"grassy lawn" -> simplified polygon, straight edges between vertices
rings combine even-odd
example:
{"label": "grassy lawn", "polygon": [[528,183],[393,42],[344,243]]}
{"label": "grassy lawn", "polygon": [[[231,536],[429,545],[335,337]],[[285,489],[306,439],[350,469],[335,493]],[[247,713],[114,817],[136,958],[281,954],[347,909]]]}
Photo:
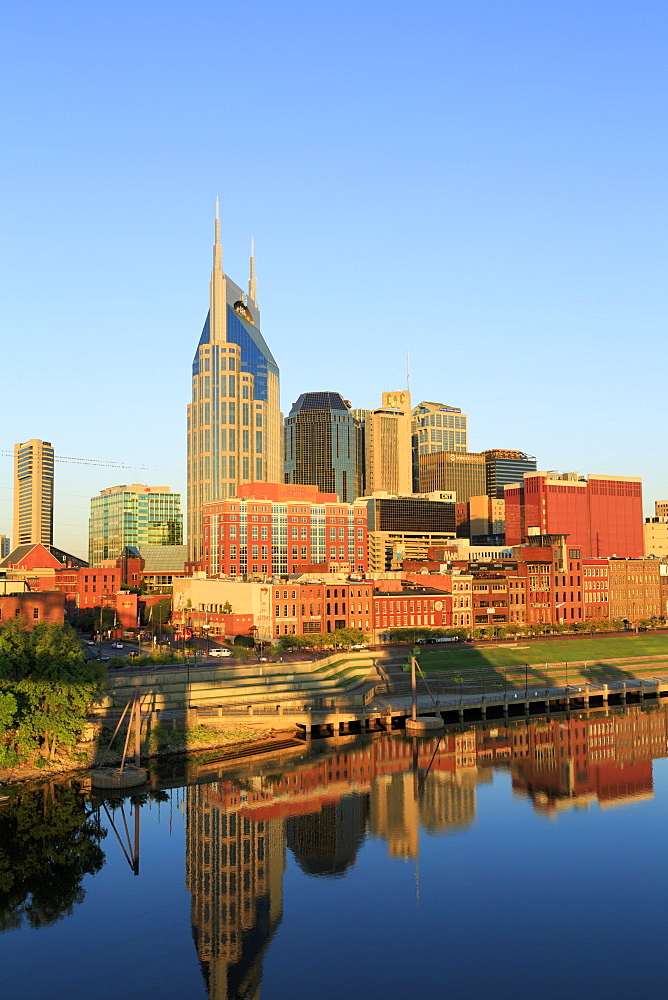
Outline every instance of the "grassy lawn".
{"label": "grassy lawn", "polygon": [[[516,649],[509,646],[491,646],[473,647],[466,644],[422,648],[418,660],[423,671],[457,675],[457,683],[474,684],[476,675],[484,673],[492,680],[507,681],[508,686],[525,686],[525,664],[530,664],[526,677],[530,684],[540,685],[605,681],[644,676],[650,677],[668,675],[668,634],[646,634],[618,637],[585,637],[581,639],[541,641],[518,639]],[[666,655],[666,665],[656,661],[652,663],[602,665],[600,661],[620,657],[632,659],[651,655]],[[586,668],[566,667],[566,662],[587,661]],[[545,668],[545,664],[565,664],[561,666]]]}
{"label": "grassy lawn", "polygon": [[665,654],[668,661],[668,634],[643,634],[626,637],[585,637],[581,639],[540,641],[518,638],[516,648],[508,646],[482,646],[474,647],[467,644],[454,644],[443,647],[423,647],[419,655],[419,661],[423,670],[457,670],[488,666],[497,667],[552,663],[581,660],[597,661],[622,657],[629,658]]}

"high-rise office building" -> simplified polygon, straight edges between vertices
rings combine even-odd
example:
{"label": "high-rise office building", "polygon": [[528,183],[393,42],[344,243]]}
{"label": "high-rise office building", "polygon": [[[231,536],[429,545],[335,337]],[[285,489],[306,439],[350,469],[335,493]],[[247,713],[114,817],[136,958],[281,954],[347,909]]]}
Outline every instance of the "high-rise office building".
{"label": "high-rise office building", "polygon": [[282,430],[279,397],[279,369],[260,331],[260,314],[257,304],[254,251],[251,250],[249,292],[244,292],[223,271],[219,221],[217,208],[209,310],[195,355],[192,368],[192,400],[188,407],[188,540],[190,561],[198,561],[202,554],[202,504],[235,496],[239,484],[252,481],[281,482],[283,477]]}
{"label": "high-rise office building", "polygon": [[40,543],[47,545],[53,545],[54,464],[54,450],[50,443],[33,438],[27,442],[14,445],[14,498],[13,543],[15,547],[25,544]]}
{"label": "high-rise office building", "polygon": [[4,559],[9,555],[10,551],[10,540],[9,536],[2,534],[0,537],[0,559]]}
{"label": "high-rise office building", "polygon": [[423,492],[419,484],[419,456],[445,451],[456,452],[468,452],[468,417],[458,408],[435,402],[422,401],[412,410],[412,441],[413,487],[414,492]]}
{"label": "high-rise office building", "polygon": [[442,451],[419,455],[418,466],[419,475],[418,484],[420,493],[431,493],[437,491],[455,491],[457,503],[467,502],[471,497],[485,494],[485,456],[478,453],[465,453],[450,451]]}
{"label": "high-rise office building", "polygon": [[140,547],[144,545],[177,546],[183,543],[183,524],[180,493],[173,493],[169,487],[151,487],[141,484],[130,484],[102,490],[99,496],[92,498],[89,526],[89,562],[92,567],[99,567],[104,560],[120,558],[126,546]]}
{"label": "high-rise office building", "polygon": [[289,484],[317,485],[322,493],[335,493],[341,502],[351,503],[363,493],[363,457],[361,422],[351,412],[350,404],[339,394],[334,392],[301,393],[285,421],[285,482]]}
{"label": "high-rise office building", "polygon": [[536,471],[536,458],[519,451],[503,449],[484,450],[486,481],[486,492],[490,499],[504,500],[504,486],[522,482],[524,474]]}
{"label": "high-rise office building", "polygon": [[383,392],[381,408],[374,410],[354,411],[355,415],[359,415],[363,423],[365,480],[364,488],[365,496],[381,491],[396,495],[406,495],[412,492],[411,414],[410,395],[407,389],[395,392]]}

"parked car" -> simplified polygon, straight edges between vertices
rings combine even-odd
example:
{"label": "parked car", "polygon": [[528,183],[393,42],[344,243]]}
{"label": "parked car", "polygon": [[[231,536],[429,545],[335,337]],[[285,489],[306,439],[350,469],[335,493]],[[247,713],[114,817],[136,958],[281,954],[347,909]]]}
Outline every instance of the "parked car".
{"label": "parked car", "polygon": [[94,640],[90,639],[91,640],[87,640],[87,645],[92,646],[96,645],[96,643]]}
{"label": "parked car", "polygon": [[214,648],[210,650],[210,657],[230,657],[232,654],[232,650],[225,648]]}
{"label": "parked car", "polygon": [[349,647],[353,650],[362,650],[368,648],[364,645],[366,644],[359,643],[355,644],[354,644]]}
{"label": "parked car", "polygon": [[112,643],[112,648],[119,649],[125,648],[123,647],[123,643],[119,642],[116,642]]}

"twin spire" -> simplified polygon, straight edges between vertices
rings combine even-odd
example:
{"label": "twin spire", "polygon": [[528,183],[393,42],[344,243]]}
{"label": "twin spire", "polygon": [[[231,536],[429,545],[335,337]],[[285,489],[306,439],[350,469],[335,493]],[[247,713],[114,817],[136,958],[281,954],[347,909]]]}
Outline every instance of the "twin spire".
{"label": "twin spire", "polygon": [[[222,246],[220,240],[219,198],[216,196],[215,217],[215,222],[214,226],[215,230],[213,254],[213,271],[222,271]],[[255,271],[255,262],[254,237],[251,240],[251,249],[249,275],[248,290],[249,297],[256,306],[257,304],[257,287]]]}

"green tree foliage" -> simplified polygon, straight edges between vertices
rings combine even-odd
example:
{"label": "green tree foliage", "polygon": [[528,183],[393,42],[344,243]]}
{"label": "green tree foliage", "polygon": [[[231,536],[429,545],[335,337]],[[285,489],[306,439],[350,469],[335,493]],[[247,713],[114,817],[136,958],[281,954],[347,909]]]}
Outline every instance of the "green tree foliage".
{"label": "green tree foliage", "polygon": [[31,630],[23,619],[12,619],[0,628],[0,719],[7,718],[1,746],[25,753],[37,750],[53,758],[59,745],[72,746],[86,723],[86,717],[91,705],[104,689],[105,671],[101,664],[86,663],[78,637],[70,626],[39,622]]}
{"label": "green tree foliage", "polygon": [[314,634],[310,635],[284,635],[277,640],[277,645],[280,650],[293,650],[300,649],[316,644],[312,641],[316,636],[320,637],[320,634]]}
{"label": "green tree foliage", "polygon": [[88,632],[92,632],[105,631],[113,628],[118,619],[114,608],[97,606],[93,608],[81,609],[78,614],[77,619],[77,626],[81,631]]}
{"label": "green tree foliage", "polygon": [[412,628],[395,628],[389,630],[390,642],[403,643],[411,643],[420,639],[428,640],[429,638],[446,637],[456,637],[461,639],[466,637],[469,630],[465,628],[423,627],[419,627]]}
{"label": "green tree foliage", "polygon": [[47,926],[69,914],[85,898],[81,883],[84,876],[98,872],[104,864],[104,854],[97,842],[98,836],[92,820],[86,815],[84,798],[72,787],[48,786],[23,792],[0,809],[0,932],[18,928],[24,921],[34,928]]}
{"label": "green tree foliage", "polygon": [[146,625],[153,625],[162,626],[169,622],[171,617],[172,604],[171,597],[164,597],[149,606],[144,607],[142,614],[142,622]]}
{"label": "green tree foliage", "polygon": [[299,635],[285,635],[280,637],[276,644],[279,650],[294,650],[308,648],[320,649],[332,647],[348,647],[358,644],[368,644],[369,636],[363,630],[355,628],[342,628],[329,633],[307,633]]}
{"label": "green tree foliage", "polygon": [[234,646],[240,646],[248,648],[252,648],[255,644],[255,642],[252,636],[237,634],[234,639]]}

